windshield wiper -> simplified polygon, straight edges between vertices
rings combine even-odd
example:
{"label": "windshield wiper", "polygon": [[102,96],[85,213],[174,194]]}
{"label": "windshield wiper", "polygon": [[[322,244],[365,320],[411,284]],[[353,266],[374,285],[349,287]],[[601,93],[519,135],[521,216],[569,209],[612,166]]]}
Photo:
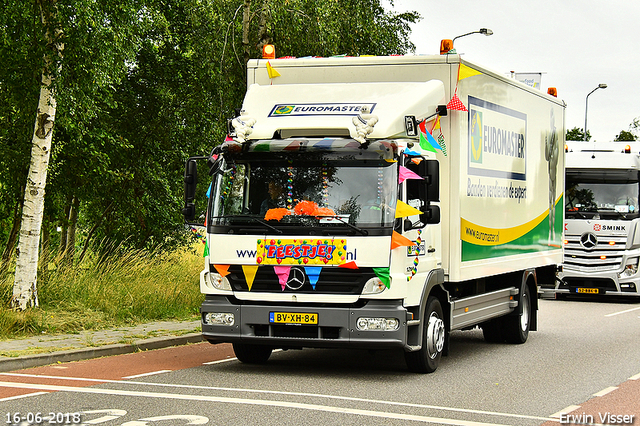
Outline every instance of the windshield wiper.
{"label": "windshield wiper", "polygon": [[266,221],[257,217],[250,215],[231,215],[227,216],[213,216],[212,219],[217,219],[221,218],[225,219],[236,218],[241,218],[250,219],[250,221],[254,221],[257,222],[275,232],[281,234],[283,233],[283,231],[271,225]]}
{"label": "windshield wiper", "polygon": [[335,219],[346,225],[350,228],[355,230],[365,236],[369,234],[370,233],[366,230],[351,224],[338,215],[329,215],[325,216],[320,216],[320,218],[330,218]]}

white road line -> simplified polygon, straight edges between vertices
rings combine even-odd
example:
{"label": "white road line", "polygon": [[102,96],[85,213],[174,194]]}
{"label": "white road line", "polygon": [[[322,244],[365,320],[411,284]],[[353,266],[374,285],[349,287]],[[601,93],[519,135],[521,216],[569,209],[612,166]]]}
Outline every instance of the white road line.
{"label": "white road line", "polygon": [[550,417],[555,419],[556,418],[560,418],[561,416],[561,414],[567,414],[571,412],[577,410],[575,409],[581,408],[581,406],[575,405],[571,405],[551,415]]}
{"label": "white road line", "polygon": [[47,394],[49,392],[35,392],[33,393],[32,393],[21,395],[10,397],[2,398],[1,397],[0,402],[2,402],[19,399],[24,398],[41,395]]}
{"label": "white road line", "polygon": [[166,399],[201,401],[224,403],[244,404],[249,405],[283,407],[316,411],[372,417],[414,421],[426,423],[434,423],[455,426],[508,426],[492,423],[488,423],[442,418],[376,411],[368,410],[326,406],[321,405],[280,401],[217,397],[202,395],[189,395],[133,391],[113,390],[91,387],[78,387],[10,382],[0,382],[0,387],[5,387],[27,389],[34,389],[89,394],[112,395]]}
{"label": "white road line", "polygon": [[161,370],[157,371],[145,373],[134,375],[122,377],[125,379],[131,379],[136,378],[143,377],[160,374],[168,372],[170,372],[173,370]]}
{"label": "white road line", "polygon": [[640,373],[638,374],[637,374],[629,378],[629,380],[639,380],[640,378]]}
{"label": "white road line", "polygon": [[320,394],[252,389],[235,388],[204,386],[177,384],[168,384],[149,382],[143,382],[116,380],[58,376],[38,375],[19,373],[0,373],[0,375],[22,377],[92,382],[103,383],[112,383],[142,385],[153,387],[169,387],[181,389],[206,390],[232,392],[237,393],[241,392],[248,393],[291,396],[329,399],[346,401],[370,403],[374,404],[444,411],[469,414],[525,419],[548,421],[553,419],[540,416],[534,416],[469,409],[456,408],[421,404],[399,402],[382,400],[374,400],[362,398]]}
{"label": "white road line", "polygon": [[207,362],[202,363],[202,365],[213,365],[227,362],[236,360],[238,359],[234,357],[232,358],[231,358],[220,360],[215,361]]}
{"label": "white road line", "polygon": [[593,396],[600,397],[605,395],[617,389],[617,387],[611,386],[613,387],[608,387],[594,394],[593,395]]}
{"label": "white road line", "polygon": [[626,313],[638,310],[640,310],[640,307],[636,307],[638,308],[634,308],[626,310],[613,313],[605,315],[605,317],[610,317]]}

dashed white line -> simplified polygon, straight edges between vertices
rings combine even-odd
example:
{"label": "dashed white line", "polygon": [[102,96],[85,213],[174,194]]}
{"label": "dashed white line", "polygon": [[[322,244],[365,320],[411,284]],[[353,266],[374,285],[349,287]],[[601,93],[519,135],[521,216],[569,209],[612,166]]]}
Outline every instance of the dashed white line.
{"label": "dashed white line", "polygon": [[637,374],[629,378],[629,380],[639,380],[640,378],[640,373],[638,374]]}
{"label": "dashed white line", "polygon": [[567,414],[580,408],[582,406],[575,405],[571,405],[549,416],[552,418],[560,418],[562,414]]}
{"label": "dashed white line", "polygon": [[170,372],[173,370],[161,370],[157,371],[145,373],[134,375],[122,377],[125,379],[130,379],[143,377],[160,374],[168,372]]}
{"label": "dashed white line", "polygon": [[612,387],[608,387],[594,394],[592,396],[599,397],[603,396],[617,389],[617,387],[611,386]]}
{"label": "dashed white line", "polygon": [[605,317],[610,317],[626,313],[638,310],[640,310],[640,307],[636,307],[638,308],[634,308],[626,310],[613,313],[605,315]]}

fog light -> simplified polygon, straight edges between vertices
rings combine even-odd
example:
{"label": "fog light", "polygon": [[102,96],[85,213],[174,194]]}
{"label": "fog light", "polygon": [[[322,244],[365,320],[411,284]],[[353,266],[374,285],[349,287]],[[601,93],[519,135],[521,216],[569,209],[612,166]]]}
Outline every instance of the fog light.
{"label": "fog light", "polygon": [[362,295],[373,294],[378,294],[383,292],[386,288],[385,284],[377,277],[375,277],[370,279],[366,282],[362,291]]}
{"label": "fog light", "polygon": [[360,331],[393,331],[399,329],[399,320],[395,318],[375,318],[361,317],[357,319],[356,328]]}
{"label": "fog light", "polygon": [[208,325],[217,325],[232,326],[235,322],[235,318],[234,314],[230,313],[206,313],[204,316],[204,323]]}

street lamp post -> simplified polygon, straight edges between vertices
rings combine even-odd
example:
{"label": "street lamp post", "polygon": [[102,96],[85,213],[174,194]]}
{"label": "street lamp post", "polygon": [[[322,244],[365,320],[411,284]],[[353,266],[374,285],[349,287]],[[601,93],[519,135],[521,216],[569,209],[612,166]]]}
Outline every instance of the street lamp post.
{"label": "street lamp post", "polygon": [[455,40],[462,37],[477,33],[482,34],[489,36],[493,34],[493,31],[489,29],[485,28],[481,28],[480,30],[471,32],[461,35],[454,37],[451,44],[452,44],[452,49],[454,46]]}
{"label": "street lamp post", "polygon": [[587,142],[587,119],[588,103],[588,99],[589,95],[590,95],[598,89],[603,89],[607,88],[607,84],[599,84],[596,88],[591,91],[586,97],[585,108],[585,116],[584,137],[584,141]]}

